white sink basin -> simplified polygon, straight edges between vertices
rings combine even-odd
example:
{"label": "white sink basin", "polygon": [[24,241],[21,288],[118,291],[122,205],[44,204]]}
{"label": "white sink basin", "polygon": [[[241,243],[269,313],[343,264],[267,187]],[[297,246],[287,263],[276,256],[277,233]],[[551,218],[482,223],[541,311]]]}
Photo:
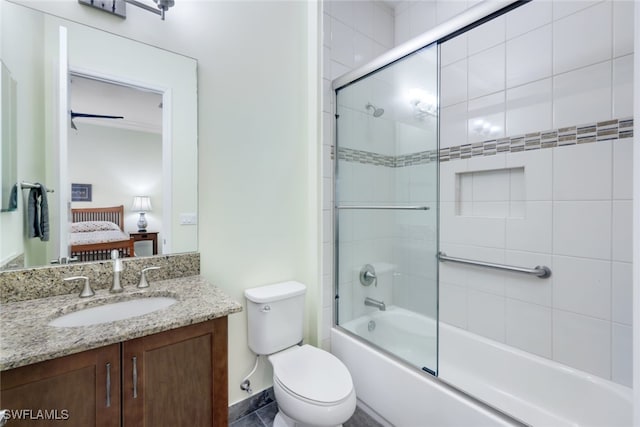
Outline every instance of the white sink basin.
{"label": "white sink basin", "polygon": [[69,313],[56,318],[49,322],[49,326],[60,327],[72,327],[87,326],[132,318],[150,313],[170,306],[177,302],[177,299],[166,297],[151,297],[147,298],[139,298],[120,302],[110,303],[80,310]]}

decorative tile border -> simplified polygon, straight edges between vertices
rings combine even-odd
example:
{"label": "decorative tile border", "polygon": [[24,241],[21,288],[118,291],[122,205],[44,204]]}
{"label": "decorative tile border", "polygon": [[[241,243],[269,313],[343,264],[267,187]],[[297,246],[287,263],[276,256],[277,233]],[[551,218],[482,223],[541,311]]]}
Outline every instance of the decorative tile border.
{"label": "decorative tile border", "polygon": [[572,145],[629,138],[633,136],[633,118],[624,118],[605,121],[578,126],[574,126],[539,132],[456,146],[440,149],[439,156],[437,150],[432,150],[396,156],[386,155],[360,150],[338,147],[338,159],[347,161],[395,168],[430,163],[439,159],[441,162],[459,159],[466,159],[478,156],[487,156],[505,152],[518,152]]}
{"label": "decorative tile border", "polygon": [[441,149],[439,158],[441,162],[472,157],[493,155],[502,152],[519,152],[587,143],[621,139],[633,137],[633,118],[615,119],[585,125],[566,127],[548,131],[538,132],[475,143],[456,146]]}
{"label": "decorative tile border", "polygon": [[365,151],[346,148],[338,148],[338,159],[347,161],[348,162],[355,162],[363,164],[369,164],[390,167],[395,167],[395,157],[390,155],[386,155]]}
{"label": "decorative tile border", "polygon": [[338,159],[350,162],[354,162],[394,168],[429,163],[437,160],[437,150],[432,150],[414,153],[398,156],[384,155],[376,153],[365,151],[346,148],[338,148]]}
{"label": "decorative tile border", "polygon": [[437,161],[438,157],[438,150],[429,150],[425,151],[416,153],[402,155],[395,157],[394,167],[402,167],[423,164],[429,163]]}

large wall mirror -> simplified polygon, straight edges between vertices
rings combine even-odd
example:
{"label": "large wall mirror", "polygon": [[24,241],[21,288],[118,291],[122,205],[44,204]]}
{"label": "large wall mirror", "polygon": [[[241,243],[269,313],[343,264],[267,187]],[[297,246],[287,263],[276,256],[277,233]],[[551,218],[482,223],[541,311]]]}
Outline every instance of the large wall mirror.
{"label": "large wall mirror", "polygon": [[[111,245],[125,255],[140,256],[197,251],[197,64],[196,60],[6,1],[1,0],[1,54],[2,65],[13,81],[13,102],[3,102],[3,119],[10,105],[15,146],[14,172],[2,187],[3,206],[14,200],[14,209],[0,212],[0,269],[42,266],[79,257],[80,261],[103,259],[110,251]],[[48,236],[42,236],[42,197],[47,199]],[[98,213],[105,208],[116,211],[117,219]]]}

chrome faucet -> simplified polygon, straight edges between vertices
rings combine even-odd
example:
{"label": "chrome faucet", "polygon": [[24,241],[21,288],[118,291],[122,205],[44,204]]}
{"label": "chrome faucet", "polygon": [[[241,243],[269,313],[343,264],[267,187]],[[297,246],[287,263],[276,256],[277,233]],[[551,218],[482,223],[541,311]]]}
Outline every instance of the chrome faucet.
{"label": "chrome faucet", "polygon": [[384,302],[383,301],[379,301],[369,297],[366,297],[364,302],[365,306],[370,306],[378,308],[381,312],[386,310],[386,306]]}
{"label": "chrome faucet", "polygon": [[147,267],[142,270],[141,273],[140,281],[137,287],[140,288],[145,288],[149,287],[149,284],[146,277],[146,273],[147,271],[156,270],[160,269],[160,267]]}
{"label": "chrome faucet", "polygon": [[119,250],[115,249],[111,251],[111,259],[114,260],[114,265],[113,282],[109,292],[114,293],[119,293],[123,291],[123,287],[121,286],[120,279],[120,275],[123,268],[122,261],[119,257]]}
{"label": "chrome faucet", "polygon": [[75,276],[73,277],[63,278],[63,281],[67,282],[68,281],[80,280],[84,280],[84,285],[83,289],[79,295],[80,298],[84,298],[94,296],[95,294],[89,283],[89,278],[86,276]]}

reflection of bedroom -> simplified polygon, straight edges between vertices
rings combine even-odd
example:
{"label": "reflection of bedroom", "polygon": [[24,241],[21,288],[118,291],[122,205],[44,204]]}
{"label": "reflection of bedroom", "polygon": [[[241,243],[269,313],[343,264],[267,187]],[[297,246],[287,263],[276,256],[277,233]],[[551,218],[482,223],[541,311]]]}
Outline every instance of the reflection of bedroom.
{"label": "reflection of bedroom", "polygon": [[[135,256],[148,256],[153,254],[152,241],[146,239],[152,236],[160,241],[162,233],[162,122],[161,95],[73,76],[71,98],[73,112],[123,116],[125,120],[115,119],[93,119],[77,117],[73,120],[78,130],[69,130],[68,175],[70,184],[91,184],[91,201],[73,201],[70,208],[96,208],[124,206],[124,232],[128,235],[137,233],[135,245]],[[152,210],[145,213],[147,224],[146,231],[150,236],[139,234],[138,221],[141,213],[132,209],[135,196],[149,196]],[[145,108],[150,110],[146,117],[139,117],[139,112]],[[157,251],[161,252],[161,245],[157,245]],[[106,96],[114,98],[111,102]],[[144,107],[137,103],[146,103]]]}
{"label": "reflection of bedroom", "polygon": [[[162,173],[162,142],[159,134],[102,126],[83,124],[79,132],[71,132],[69,139],[69,179],[71,183],[92,184],[92,202],[72,202],[72,208],[105,207],[124,205],[125,209],[124,220],[124,232],[137,232],[138,212],[130,211],[135,196],[144,195],[150,196],[153,210],[145,214],[148,223],[147,232],[161,232],[162,208],[162,193],[161,189]],[[150,255],[149,246],[146,242],[136,242],[135,255]]]}

